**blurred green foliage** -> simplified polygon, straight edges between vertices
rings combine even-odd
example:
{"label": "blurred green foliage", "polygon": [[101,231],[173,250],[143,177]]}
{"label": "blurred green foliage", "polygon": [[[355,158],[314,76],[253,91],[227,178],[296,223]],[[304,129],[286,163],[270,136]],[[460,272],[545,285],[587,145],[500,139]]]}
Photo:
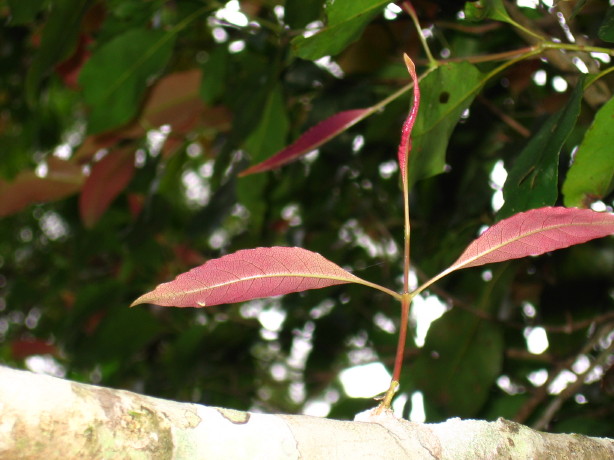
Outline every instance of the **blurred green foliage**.
{"label": "blurred green foliage", "polygon": [[[347,397],[338,378],[341,369],[376,360],[393,367],[399,306],[380,292],[349,285],[242,304],[195,310],[128,305],[139,295],[206,260],[243,248],[293,244],[319,253],[369,280],[398,290],[401,272],[402,204],[395,160],[400,128],[411,98],[408,92],[295,163],[275,171],[239,179],[237,173],[293,141],[309,127],[338,111],[372,106],[408,83],[401,55],[408,52],[425,78],[412,167],[412,263],[420,280],[433,275],[451,263],[482,228],[500,218],[492,204],[502,185],[491,174],[495,166],[519,171],[524,187],[506,184],[506,194],[517,212],[538,203],[568,203],[613,211],[613,153],[605,148],[612,134],[610,52],[603,41],[612,37],[612,8],[605,2],[589,2],[574,10],[572,1],[521,9],[512,1],[469,2],[463,14],[461,2],[415,1],[415,7],[432,53],[442,66],[431,70],[409,15],[379,0],[345,1],[243,0],[224,4],[208,0],[140,1],[22,0],[0,4],[0,361],[16,367],[45,368],[71,379],[138,391],[154,396],[241,409],[302,413],[314,400],[329,403],[331,417],[347,418],[376,403]],[[534,377],[547,375],[549,384],[563,369],[580,369],[599,357],[603,362],[564,404],[546,429],[614,436],[614,394],[599,381],[614,359],[614,240],[608,238],[552,254],[453,274],[429,292],[454,309],[433,323],[423,347],[410,340],[400,393],[424,392],[427,422],[454,416],[491,419],[501,416],[534,423],[557,395],[541,391]],[[50,177],[49,158],[60,157],[76,168],[54,178],[69,183],[85,181],[102,157],[133,150],[137,169],[132,181],[119,193],[92,198],[113,201],[93,227],[85,229],[79,209],[100,205],[75,194],[65,199],[32,202],[15,212],[5,211],[40,182],[26,182],[22,173],[35,170],[40,178]],[[544,326],[550,345],[540,356],[529,353],[523,333]],[[546,125],[556,132],[558,146],[542,157],[552,138],[539,130]],[[535,36],[551,37],[561,47],[540,48]],[[571,39],[575,36],[593,50],[583,53]],[[548,180],[548,192],[530,186]],[[591,168],[593,151],[600,168]]]}

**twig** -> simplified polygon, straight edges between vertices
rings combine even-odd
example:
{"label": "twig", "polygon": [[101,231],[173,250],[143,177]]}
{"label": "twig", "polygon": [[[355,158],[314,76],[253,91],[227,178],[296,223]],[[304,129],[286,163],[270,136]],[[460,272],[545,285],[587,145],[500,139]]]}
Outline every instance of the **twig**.
{"label": "twig", "polygon": [[539,387],[534,390],[531,397],[517,412],[513,419],[515,421],[519,423],[524,423],[548,395],[548,389],[550,385],[563,369],[567,368],[573,364],[575,357],[569,359],[562,363],[559,363],[555,368],[550,370],[547,380]]}
{"label": "twig", "polygon": [[[533,428],[537,430],[544,430],[558,411],[564,402],[578,392],[581,387],[585,384],[586,377],[598,366],[602,366],[610,356],[614,350],[614,339],[608,347],[601,352],[594,360],[587,370],[577,377],[576,381],[567,386],[561,393],[554,398],[546,408],[540,418],[533,424]],[[602,327],[594,337],[599,341],[614,330],[614,324],[607,324]],[[590,342],[597,342],[592,340]]]}
{"label": "twig", "polygon": [[481,25],[474,25],[470,26],[453,22],[447,21],[435,21],[433,24],[436,26],[441,28],[459,31],[465,33],[479,35],[495,30],[500,29],[504,24],[497,22],[492,22]]}
{"label": "twig", "polygon": [[[482,319],[516,329],[523,329],[529,327],[542,327],[547,333],[554,333],[571,334],[579,330],[584,329],[592,325],[599,325],[614,320],[614,311],[607,312],[600,315],[585,319],[575,322],[571,321],[563,325],[531,324],[499,319],[487,312],[473,307],[467,302],[449,293],[444,289],[437,285],[432,285],[427,289],[445,300],[455,308],[461,309]],[[414,269],[419,279],[423,281],[428,280],[428,276],[414,265]]]}
{"label": "twig", "polygon": [[[441,64],[465,61],[474,64],[489,62],[507,60],[519,56],[523,56],[532,51],[536,50],[536,47],[525,47],[520,49],[484,55],[468,56],[441,59],[437,62]],[[424,64],[423,60],[417,60],[417,64]]]}
{"label": "twig", "polygon": [[[533,22],[526,17],[513,2],[505,1],[505,6],[508,13],[513,20],[523,27],[519,31],[520,35],[529,43],[535,45],[543,50],[543,54],[553,66],[557,68],[564,73],[568,73],[572,75],[578,75],[579,71],[573,61],[573,56],[563,51],[596,52],[603,52],[612,55],[614,50],[590,46],[562,43],[555,43],[551,42],[544,32],[538,29]],[[587,103],[595,108],[609,98],[609,92],[607,88],[604,90],[604,84],[588,89],[584,92],[584,98]],[[608,91],[604,95],[603,91]]]}
{"label": "twig", "polygon": [[504,113],[501,109],[493,104],[486,98],[480,94],[478,97],[479,102],[486,106],[488,109],[496,115],[506,124],[520,135],[523,137],[528,138],[531,136],[531,131],[526,128],[514,119],[508,115]]}
{"label": "twig", "polygon": [[435,68],[439,65],[437,60],[433,56],[431,52],[425,37],[422,31],[417,14],[413,6],[409,0],[404,0],[401,5],[402,9],[410,16],[415,27],[419,38],[423,47],[429,63],[429,68]]}
{"label": "twig", "polygon": [[525,349],[511,348],[505,351],[506,357],[512,359],[530,361],[543,362],[553,364],[554,358],[551,354],[547,353],[535,354]]}
{"label": "twig", "polygon": [[549,386],[556,378],[562,370],[570,368],[576,360],[578,355],[588,354],[603,336],[602,331],[612,329],[612,323],[603,326],[587,341],[578,353],[561,362],[553,369],[549,370],[547,381],[535,390],[532,397],[521,407],[514,417],[513,420],[519,423],[524,423],[541,403],[547,398]]}

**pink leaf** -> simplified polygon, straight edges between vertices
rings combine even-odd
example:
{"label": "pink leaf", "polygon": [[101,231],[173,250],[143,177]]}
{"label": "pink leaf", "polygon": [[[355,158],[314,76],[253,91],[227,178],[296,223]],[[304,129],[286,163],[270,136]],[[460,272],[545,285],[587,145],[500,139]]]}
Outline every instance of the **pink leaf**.
{"label": "pink leaf", "polygon": [[84,177],[80,167],[72,162],[60,159],[52,156],[47,159],[47,172],[42,178],[33,171],[22,171],[10,182],[0,179],[0,217],[17,213],[30,204],[41,202],[49,202],[62,199],[78,192],[82,187]]}
{"label": "pink leaf", "polygon": [[146,303],[152,303],[164,306],[191,307],[200,307],[239,302],[254,299],[285,294],[353,282],[366,283],[317,253],[300,248],[292,247],[272,247],[243,250],[209,261],[204,264],[178,276],[172,281],[158,285],[154,290],[136,299],[131,306]]}
{"label": "pink leaf", "polygon": [[529,256],[536,255],[582,243],[594,239],[614,234],[614,214],[597,212],[585,209],[557,207],[545,207],[517,214],[501,221],[491,227],[470,244],[456,262],[445,271],[446,274],[454,270]]}
{"label": "pink leaf", "polygon": [[92,228],[104,213],[111,203],[124,189],[133,177],[135,169],[134,160],[134,151],[130,149],[126,150],[119,150],[111,152],[101,160],[93,165],[91,173],[84,185],[80,196],[79,205],[80,213],[83,224],[88,228]]}
{"label": "pink leaf", "polygon": [[406,65],[414,84],[413,89],[414,101],[409,114],[403,125],[402,130],[401,139],[398,150],[398,159],[403,182],[403,183],[407,183],[407,163],[410,151],[411,151],[411,133],[417,117],[420,100],[420,93],[418,80],[413,62],[405,53],[404,58]]}
{"label": "pink leaf", "polygon": [[311,128],[300,136],[294,143],[275,154],[266,160],[250,167],[239,174],[241,176],[267,171],[284,165],[315,149],[337,135],[374,112],[377,108],[368,108],[366,109],[357,109],[340,112],[328,118]]}

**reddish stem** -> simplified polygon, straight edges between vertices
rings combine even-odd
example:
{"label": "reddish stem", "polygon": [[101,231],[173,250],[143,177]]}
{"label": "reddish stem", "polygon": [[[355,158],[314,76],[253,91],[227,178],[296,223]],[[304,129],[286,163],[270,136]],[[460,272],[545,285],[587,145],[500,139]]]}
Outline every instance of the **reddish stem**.
{"label": "reddish stem", "polygon": [[404,54],[404,59],[414,85],[413,90],[414,100],[410,112],[403,125],[398,152],[398,161],[401,172],[404,207],[404,263],[403,292],[401,298],[402,306],[399,335],[392,380],[389,388],[377,409],[376,413],[389,409],[395,393],[399,386],[399,381],[402,367],[407,334],[409,312],[412,296],[409,292],[410,248],[409,190],[408,171],[408,160],[411,149],[411,132],[417,117],[420,100],[420,92],[414,64],[408,56]]}
{"label": "reddish stem", "polygon": [[404,295],[402,300],[401,321],[400,325],[399,336],[396,353],[392,380],[398,382],[400,381],[400,376],[402,368],[405,349],[408,326],[408,322],[411,301],[408,295]]}

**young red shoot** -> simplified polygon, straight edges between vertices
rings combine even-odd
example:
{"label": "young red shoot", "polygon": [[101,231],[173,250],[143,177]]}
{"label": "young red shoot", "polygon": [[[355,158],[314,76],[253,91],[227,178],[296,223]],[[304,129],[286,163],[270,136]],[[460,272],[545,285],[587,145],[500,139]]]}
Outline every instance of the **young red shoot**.
{"label": "young red shoot", "polygon": [[413,82],[413,104],[403,125],[398,150],[398,159],[401,175],[404,206],[404,260],[403,295],[401,301],[401,310],[400,327],[392,379],[390,386],[384,398],[378,407],[376,413],[389,408],[396,390],[398,389],[406,341],[411,299],[409,292],[410,248],[409,188],[408,177],[408,171],[409,155],[411,151],[411,135],[418,113],[420,98],[420,90],[414,64],[407,54],[403,55],[405,63]]}
{"label": "young red shoot", "polygon": [[411,150],[411,133],[417,117],[420,100],[420,92],[414,64],[408,55],[404,54],[404,60],[409,73],[413,82],[413,95],[414,101],[409,113],[402,127],[401,138],[398,149],[398,160],[400,168],[402,180],[405,188],[407,186],[408,164],[409,154]]}
{"label": "young red shoot", "polygon": [[[219,304],[239,302],[347,283],[358,283],[384,292],[401,302],[401,321],[391,385],[374,414],[387,411],[398,388],[404,353],[411,300],[429,286],[455,270],[541,254],[609,235],[614,234],[614,214],[582,209],[555,207],[540,208],[517,214],[495,224],[473,241],[452,265],[413,291],[409,292],[410,237],[408,165],[411,148],[411,134],[419,111],[420,91],[414,64],[408,56],[403,56],[413,83],[413,104],[403,125],[398,153],[404,199],[404,280],[401,294],[379,285],[363,280],[318,254],[301,248],[291,247],[273,247],[242,250],[210,261],[178,276],[175,280],[161,284],[152,291],[143,295],[133,302],[132,306],[144,303],[152,303],[164,306],[191,307],[206,307]],[[366,108],[338,114],[322,123],[302,137],[293,145],[245,173],[259,172],[285,164],[366,116]]]}

